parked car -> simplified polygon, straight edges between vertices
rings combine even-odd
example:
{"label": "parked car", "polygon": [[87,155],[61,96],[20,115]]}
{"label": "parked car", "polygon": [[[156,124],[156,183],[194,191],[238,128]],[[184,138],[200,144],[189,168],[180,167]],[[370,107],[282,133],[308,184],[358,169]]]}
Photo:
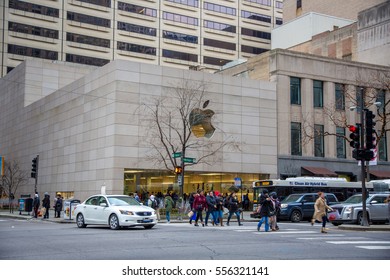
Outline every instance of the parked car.
{"label": "parked car", "polygon": [[[344,223],[353,223],[360,224],[362,223],[363,215],[362,194],[357,194],[350,197],[345,201],[339,204],[333,205],[332,204],[332,208],[336,211],[336,215],[330,219],[333,225],[340,225]],[[388,205],[384,202],[389,195],[389,193],[371,193],[367,195],[366,206],[367,215],[370,222],[386,223],[388,219]]]}
{"label": "parked car", "polygon": [[77,226],[80,228],[84,228],[88,225],[108,225],[110,228],[115,230],[121,227],[127,227],[142,226],[146,229],[151,229],[157,222],[155,210],[147,206],[143,205],[130,196],[122,195],[93,195],[82,203],[76,206],[75,213]]}
{"label": "parked car", "polygon": [[[281,207],[280,212],[278,218],[281,220],[289,220],[293,222],[299,222],[302,220],[310,220],[313,216],[314,210],[314,206],[315,202],[318,197],[318,193],[303,193],[301,194],[292,194],[287,197],[281,201]],[[325,193],[325,197],[328,205],[332,205],[338,203],[337,197],[331,193]]]}

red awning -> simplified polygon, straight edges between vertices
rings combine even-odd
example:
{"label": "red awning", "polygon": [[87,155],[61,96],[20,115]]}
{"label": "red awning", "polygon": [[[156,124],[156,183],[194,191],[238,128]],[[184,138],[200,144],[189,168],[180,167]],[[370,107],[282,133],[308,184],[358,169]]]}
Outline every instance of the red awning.
{"label": "red awning", "polygon": [[[320,167],[301,167],[303,172],[302,171],[302,175],[308,175],[324,177],[338,177],[338,174],[326,168]],[[310,174],[307,174],[308,173]]]}
{"label": "red awning", "polygon": [[378,171],[370,170],[369,173],[374,176],[378,179],[390,179],[390,171]]}

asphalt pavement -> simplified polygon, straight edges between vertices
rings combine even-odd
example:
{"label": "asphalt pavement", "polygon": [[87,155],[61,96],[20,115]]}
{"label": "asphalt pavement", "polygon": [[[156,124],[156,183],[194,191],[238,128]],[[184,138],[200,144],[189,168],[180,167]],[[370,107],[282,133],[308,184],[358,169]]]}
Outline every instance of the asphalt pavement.
{"label": "asphalt pavement", "polygon": [[[339,226],[338,225],[338,229],[343,230],[368,231],[390,231],[390,224],[372,224],[368,226],[355,225],[351,224],[344,224]],[[19,212],[19,210],[14,210],[11,214],[9,209],[0,209],[0,217],[7,217],[19,219],[36,219],[32,217],[31,213],[23,212]],[[61,214],[61,218],[55,218],[54,211],[53,209],[49,209],[49,219],[44,219],[41,217],[35,218],[40,220],[52,222],[63,223],[75,223],[75,219],[64,219],[63,211]],[[244,211],[242,214],[242,218],[241,220],[243,223],[248,222],[258,222],[258,219],[250,218],[251,211]],[[182,218],[178,217],[171,219],[171,223],[188,223],[188,217],[184,214]],[[236,218],[233,216],[231,222],[232,223],[236,222]],[[166,223],[166,219],[162,219],[159,223]],[[226,217],[223,219],[226,220]]]}

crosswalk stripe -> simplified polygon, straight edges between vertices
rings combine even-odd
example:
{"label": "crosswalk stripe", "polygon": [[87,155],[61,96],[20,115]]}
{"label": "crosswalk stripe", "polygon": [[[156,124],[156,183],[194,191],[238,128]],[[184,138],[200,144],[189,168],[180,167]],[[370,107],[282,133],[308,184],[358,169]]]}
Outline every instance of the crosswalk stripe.
{"label": "crosswalk stripe", "polygon": [[364,244],[368,243],[373,244],[390,244],[390,241],[382,241],[369,240],[365,241],[327,241],[327,243],[336,244]]}
{"label": "crosswalk stripe", "polygon": [[390,250],[390,246],[355,246],[358,248],[373,250],[381,250],[385,249],[386,250]]}
{"label": "crosswalk stripe", "polygon": [[[275,231],[273,232],[269,231],[272,235],[281,234],[299,234],[312,233],[316,233],[316,231]],[[256,234],[263,234],[268,232],[261,231],[262,232],[253,232]]]}

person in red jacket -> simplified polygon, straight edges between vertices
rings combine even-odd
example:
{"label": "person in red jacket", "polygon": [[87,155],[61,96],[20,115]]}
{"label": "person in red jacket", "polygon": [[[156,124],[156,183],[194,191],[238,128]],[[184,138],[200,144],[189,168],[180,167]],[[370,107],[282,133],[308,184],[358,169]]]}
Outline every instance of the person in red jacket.
{"label": "person in red jacket", "polygon": [[206,202],[206,198],[204,195],[204,194],[203,190],[198,190],[198,194],[196,195],[193,203],[193,207],[197,214],[195,222],[195,226],[199,226],[198,223],[199,217],[200,219],[203,227],[204,225],[202,213],[204,209],[205,210],[207,204]]}

